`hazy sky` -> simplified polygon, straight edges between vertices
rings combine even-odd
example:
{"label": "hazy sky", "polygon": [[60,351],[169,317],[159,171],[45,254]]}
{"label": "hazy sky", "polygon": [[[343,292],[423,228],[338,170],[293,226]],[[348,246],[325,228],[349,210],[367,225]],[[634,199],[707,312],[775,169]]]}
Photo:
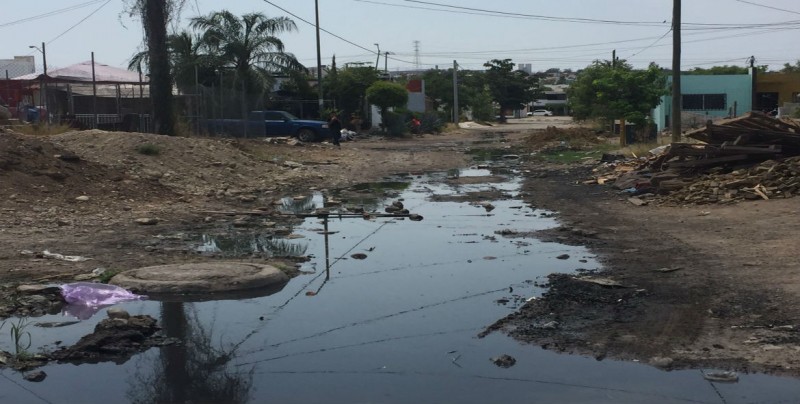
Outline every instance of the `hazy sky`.
{"label": "hazy sky", "polygon": [[[464,68],[481,68],[487,60],[510,58],[516,63],[532,63],[534,71],[553,67],[579,69],[598,59],[610,59],[612,50],[636,66],[645,66],[652,61],[668,68],[671,64],[671,34],[672,0],[442,0],[420,1],[398,0],[319,0],[320,26],[334,35],[322,31],[321,38],[323,64],[329,64],[334,53],[340,66],[347,62],[376,63],[377,42],[381,51],[389,51],[388,70],[412,70],[418,61],[420,68],[450,67],[455,59]],[[93,50],[98,62],[124,67],[131,55],[141,48],[142,36],[141,22],[123,13],[123,0],[38,0],[34,2],[0,0],[0,35],[3,39],[0,60],[17,55],[34,55],[41,70],[41,54],[28,46],[45,43],[49,70],[88,60]],[[683,0],[683,69],[726,64],[744,66],[748,57],[755,56],[757,64],[766,64],[777,70],[785,63],[800,59],[800,0]],[[316,44],[314,22],[314,0],[187,0],[182,15],[184,21],[178,28],[185,28],[188,18],[226,8],[236,14],[259,11],[271,16],[288,16],[297,22],[298,31],[281,36],[288,50],[307,66],[316,66]],[[378,67],[384,68],[385,59],[382,54]],[[414,41],[419,41],[416,54]]]}

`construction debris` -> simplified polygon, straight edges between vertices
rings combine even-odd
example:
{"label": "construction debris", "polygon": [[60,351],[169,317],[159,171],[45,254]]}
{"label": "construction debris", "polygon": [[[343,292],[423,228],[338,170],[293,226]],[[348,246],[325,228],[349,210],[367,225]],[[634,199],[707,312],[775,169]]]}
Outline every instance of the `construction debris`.
{"label": "construction debris", "polygon": [[[768,200],[776,198],[789,198],[800,193],[800,124],[790,119],[776,119],[760,113],[748,113],[741,117],[710,123],[705,127],[686,133],[687,137],[704,143],[672,143],[649,158],[640,158],[623,162],[606,163],[605,167],[612,171],[597,175],[594,181],[599,184],[614,182],[614,187],[631,196],[664,204],[689,204],[732,203],[744,200]],[[644,205],[636,201],[630,201],[637,205]]]}

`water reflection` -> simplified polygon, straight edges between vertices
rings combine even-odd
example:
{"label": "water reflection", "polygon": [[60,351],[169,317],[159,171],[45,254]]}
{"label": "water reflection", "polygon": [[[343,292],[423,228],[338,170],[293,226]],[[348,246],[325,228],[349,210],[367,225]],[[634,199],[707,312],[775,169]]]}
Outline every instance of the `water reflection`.
{"label": "water reflection", "polygon": [[267,235],[261,234],[230,234],[226,235],[202,235],[202,244],[196,248],[197,252],[218,254],[224,257],[238,257],[255,255],[267,258],[272,257],[296,257],[305,255],[308,248],[308,243],[300,241],[274,237],[271,233]]}
{"label": "water reflection", "polygon": [[161,302],[161,323],[166,336],[181,342],[162,347],[160,357],[153,360],[149,367],[139,366],[129,385],[127,396],[131,403],[245,403],[250,401],[254,367],[233,367],[229,365],[236,356],[238,345],[214,346],[214,323],[204,324],[199,321],[193,305],[179,302]]}

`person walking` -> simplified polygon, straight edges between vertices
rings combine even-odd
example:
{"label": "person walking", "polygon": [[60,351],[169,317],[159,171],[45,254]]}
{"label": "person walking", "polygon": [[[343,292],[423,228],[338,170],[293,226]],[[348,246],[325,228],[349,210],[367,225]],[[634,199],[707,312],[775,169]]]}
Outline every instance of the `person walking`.
{"label": "person walking", "polygon": [[341,124],[336,114],[337,113],[331,113],[328,123],[328,128],[332,135],[333,143],[335,146],[340,147],[341,130],[342,128]]}

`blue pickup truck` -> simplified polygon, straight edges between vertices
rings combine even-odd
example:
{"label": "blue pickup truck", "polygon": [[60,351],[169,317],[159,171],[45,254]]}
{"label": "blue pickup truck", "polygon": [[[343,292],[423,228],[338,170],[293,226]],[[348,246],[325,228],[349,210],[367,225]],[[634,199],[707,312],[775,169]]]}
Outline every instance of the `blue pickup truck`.
{"label": "blue pickup truck", "polygon": [[327,122],[311,120],[302,120],[285,111],[251,111],[247,120],[235,119],[211,119],[204,122],[208,133],[228,136],[241,137],[259,137],[290,136],[297,137],[300,141],[307,142],[319,140],[330,137]]}

